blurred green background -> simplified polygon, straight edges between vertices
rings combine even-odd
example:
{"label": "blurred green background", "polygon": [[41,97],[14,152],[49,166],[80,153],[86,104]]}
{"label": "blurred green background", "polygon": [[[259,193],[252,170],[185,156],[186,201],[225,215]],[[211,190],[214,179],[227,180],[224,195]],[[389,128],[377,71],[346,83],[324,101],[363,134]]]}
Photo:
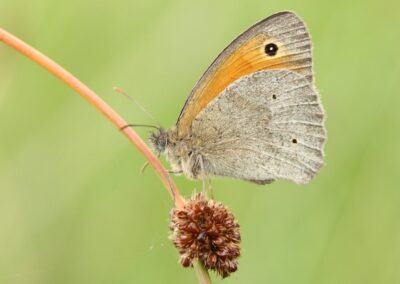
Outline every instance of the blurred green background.
{"label": "blurred green background", "polygon": [[[294,10],[306,21],[313,37],[316,79],[327,114],[328,142],[326,146],[326,166],[311,184],[304,187],[281,181],[264,187],[230,179],[216,179],[213,183],[215,197],[229,206],[240,222],[243,241],[239,270],[225,281],[212,275],[216,283],[347,283],[400,283],[400,110],[400,22],[398,1],[299,1],[291,0],[269,1],[175,1],[54,1],[50,0],[34,1],[0,0],[0,26],[20,37],[58,62],[91,87],[131,123],[152,123],[151,119],[127,99],[111,90],[113,86],[120,86],[140,102],[167,128],[173,125],[191,88],[214,58],[234,37],[259,20],[279,10]],[[150,168],[142,176],[139,171],[145,160],[115,128],[69,88],[36,65],[0,43],[0,283],[196,283],[194,271],[179,267],[177,253],[168,239],[168,218],[172,203],[165,189]],[[186,197],[201,185],[178,176],[175,180]],[[139,129],[140,134],[147,140],[148,130]]]}

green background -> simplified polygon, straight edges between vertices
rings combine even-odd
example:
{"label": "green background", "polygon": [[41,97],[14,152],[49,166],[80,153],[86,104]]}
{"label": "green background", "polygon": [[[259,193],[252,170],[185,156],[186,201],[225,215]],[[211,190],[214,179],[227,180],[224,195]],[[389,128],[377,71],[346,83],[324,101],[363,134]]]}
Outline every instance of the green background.
{"label": "green background", "polygon": [[[297,12],[307,23],[313,37],[316,80],[327,115],[328,142],[326,146],[326,166],[311,184],[302,187],[282,180],[264,187],[230,179],[215,179],[213,183],[215,197],[229,206],[241,224],[242,248],[239,270],[224,281],[212,275],[216,283],[333,283],[400,283],[400,124],[400,22],[398,1],[251,1],[213,0],[197,1],[77,1],[12,1],[0,0],[0,25],[48,55],[84,81],[131,123],[153,123],[151,119],[130,101],[112,90],[113,85],[121,87],[146,107],[165,128],[173,125],[191,88],[219,52],[236,36],[257,21],[277,11],[290,10]],[[126,138],[87,103],[62,83],[28,60],[0,43],[0,283],[193,283],[197,281],[193,270],[180,267],[177,253],[168,239],[168,217],[173,202],[152,169],[140,174],[144,160]],[[200,184],[177,176],[175,180],[186,197]],[[147,140],[148,130],[139,129],[141,136]]]}

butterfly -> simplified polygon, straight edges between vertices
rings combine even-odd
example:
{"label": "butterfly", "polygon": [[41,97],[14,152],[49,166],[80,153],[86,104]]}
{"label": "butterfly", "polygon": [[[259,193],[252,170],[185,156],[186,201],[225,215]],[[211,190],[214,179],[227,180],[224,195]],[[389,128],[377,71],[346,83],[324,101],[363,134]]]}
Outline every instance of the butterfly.
{"label": "butterfly", "polygon": [[254,25],[240,35],[221,52],[194,87],[181,112],[175,127],[151,133],[149,140],[154,149],[160,153],[165,154],[174,172],[181,173],[191,179],[202,179],[214,176],[230,177],[260,184],[266,184],[279,179],[288,180],[300,184],[305,184],[312,180],[323,165],[323,149],[326,139],[326,131],[324,125],[325,112],[314,84],[312,65],[312,45],[308,31],[304,23],[294,12],[281,12],[268,17]]}

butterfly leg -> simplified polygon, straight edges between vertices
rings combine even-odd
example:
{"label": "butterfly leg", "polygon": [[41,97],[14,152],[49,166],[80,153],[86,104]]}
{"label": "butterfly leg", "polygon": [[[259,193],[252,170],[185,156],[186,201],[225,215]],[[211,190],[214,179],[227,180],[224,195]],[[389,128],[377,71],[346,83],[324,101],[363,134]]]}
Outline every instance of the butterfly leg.
{"label": "butterfly leg", "polygon": [[169,174],[168,173],[167,178],[169,186],[169,190],[171,193],[173,197],[173,202],[175,205],[176,198],[175,193],[172,187],[171,182],[171,178]]}
{"label": "butterfly leg", "polygon": [[170,170],[167,171],[169,174],[180,175],[184,172],[182,170],[178,171]]}
{"label": "butterfly leg", "polygon": [[208,192],[210,199],[214,199],[212,186],[211,179],[212,178],[207,178],[208,187],[207,185]]}
{"label": "butterfly leg", "polygon": [[[143,176],[144,172],[149,164],[149,163],[147,160],[141,168],[140,172]],[[157,158],[160,158],[160,155],[162,154],[158,153],[157,156]]]}
{"label": "butterfly leg", "polygon": [[207,195],[206,184],[206,178],[204,173],[205,173],[204,169],[204,165],[203,161],[202,156],[199,155],[197,158],[198,165],[200,166],[200,172],[199,176],[201,177],[202,183],[202,193],[205,195]]}
{"label": "butterfly leg", "polygon": [[140,172],[143,176],[145,170],[149,164],[149,162],[145,162],[141,168]]}

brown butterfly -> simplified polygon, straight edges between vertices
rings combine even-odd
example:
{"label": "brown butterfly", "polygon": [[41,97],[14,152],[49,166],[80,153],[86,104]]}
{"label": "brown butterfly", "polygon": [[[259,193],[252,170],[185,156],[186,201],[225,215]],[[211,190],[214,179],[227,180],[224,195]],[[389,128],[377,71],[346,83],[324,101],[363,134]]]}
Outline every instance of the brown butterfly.
{"label": "brown butterfly", "polygon": [[213,176],[225,176],[246,180],[260,184],[266,184],[278,179],[289,180],[301,184],[307,183],[316,175],[323,164],[323,148],[326,138],[324,123],[324,111],[313,82],[311,40],[305,24],[296,14],[289,12],[280,12],[265,19],[251,27],[237,38],[217,57],[198,82],[189,96],[174,128],[151,134],[150,141],[155,150],[166,155],[174,171],[181,172],[188,178],[195,179]]}

